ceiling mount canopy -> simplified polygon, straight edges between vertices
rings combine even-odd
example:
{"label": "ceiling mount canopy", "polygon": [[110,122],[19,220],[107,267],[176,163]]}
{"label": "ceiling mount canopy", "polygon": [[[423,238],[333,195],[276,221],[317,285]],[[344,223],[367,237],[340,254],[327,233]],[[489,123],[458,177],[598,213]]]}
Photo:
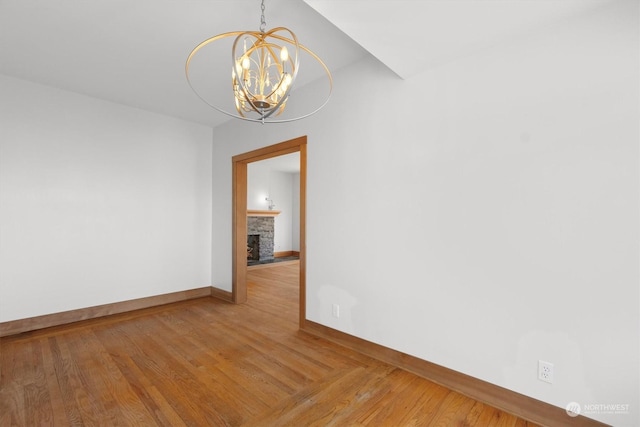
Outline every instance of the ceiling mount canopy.
{"label": "ceiling mount canopy", "polygon": [[[185,66],[186,78],[191,88],[205,103],[223,113],[236,118],[263,123],[276,122],[287,122],[301,119],[309,116],[320,110],[328,102],[333,85],[331,73],[322,60],[310,50],[299,43],[295,34],[286,27],[277,27],[266,31],[265,10],[264,0],[261,2],[261,22],[259,31],[236,31],[219,34],[204,41],[195,47],[188,56]],[[231,80],[226,82],[211,82],[207,84],[230,84],[230,93],[233,98],[226,101],[235,107],[235,111],[229,111],[219,105],[220,100],[213,101],[207,94],[206,84],[198,84],[194,78],[195,58],[204,56],[203,48],[229,38],[234,38],[231,48]],[[326,97],[322,99],[320,105],[312,111],[288,118],[282,114],[285,110],[300,67],[300,57],[303,52],[323,69],[328,85]],[[218,56],[207,60],[217,62],[223,59]]]}

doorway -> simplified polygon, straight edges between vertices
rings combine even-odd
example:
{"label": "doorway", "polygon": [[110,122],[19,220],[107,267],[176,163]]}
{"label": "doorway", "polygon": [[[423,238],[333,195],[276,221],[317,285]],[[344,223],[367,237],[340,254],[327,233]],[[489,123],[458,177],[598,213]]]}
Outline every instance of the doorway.
{"label": "doorway", "polygon": [[232,192],[233,216],[232,233],[233,245],[232,262],[233,266],[232,279],[232,301],[238,304],[246,302],[247,298],[247,193],[247,172],[249,163],[298,152],[300,157],[300,189],[299,200],[300,204],[299,241],[299,326],[303,326],[306,316],[306,240],[305,236],[306,222],[306,184],[307,136],[297,138],[242,154],[237,155],[232,158]]}

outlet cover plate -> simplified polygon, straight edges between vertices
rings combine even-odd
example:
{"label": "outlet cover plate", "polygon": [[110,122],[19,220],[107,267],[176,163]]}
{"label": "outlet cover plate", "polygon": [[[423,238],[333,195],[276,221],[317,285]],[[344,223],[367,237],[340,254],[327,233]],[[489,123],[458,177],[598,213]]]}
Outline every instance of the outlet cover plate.
{"label": "outlet cover plate", "polygon": [[538,379],[545,382],[550,383],[554,383],[554,366],[552,363],[540,360],[538,362]]}

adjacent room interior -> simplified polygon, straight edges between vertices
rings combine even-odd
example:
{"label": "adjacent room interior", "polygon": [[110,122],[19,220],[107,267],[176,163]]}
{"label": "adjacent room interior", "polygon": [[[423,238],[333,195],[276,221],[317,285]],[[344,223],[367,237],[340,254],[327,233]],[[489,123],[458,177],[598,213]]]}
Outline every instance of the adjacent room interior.
{"label": "adjacent room interior", "polygon": [[275,263],[299,260],[300,244],[300,202],[299,198],[300,178],[300,157],[298,152],[250,163],[248,167],[247,192],[247,267]]}

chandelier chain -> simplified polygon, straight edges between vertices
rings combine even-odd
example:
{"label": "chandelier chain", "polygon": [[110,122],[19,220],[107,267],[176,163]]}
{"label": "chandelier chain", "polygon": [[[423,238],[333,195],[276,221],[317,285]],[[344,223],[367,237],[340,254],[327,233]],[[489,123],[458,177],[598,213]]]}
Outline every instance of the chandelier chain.
{"label": "chandelier chain", "polygon": [[265,11],[265,7],[264,0],[262,0],[261,5],[261,17],[260,32],[263,33],[265,32],[266,28]]}

